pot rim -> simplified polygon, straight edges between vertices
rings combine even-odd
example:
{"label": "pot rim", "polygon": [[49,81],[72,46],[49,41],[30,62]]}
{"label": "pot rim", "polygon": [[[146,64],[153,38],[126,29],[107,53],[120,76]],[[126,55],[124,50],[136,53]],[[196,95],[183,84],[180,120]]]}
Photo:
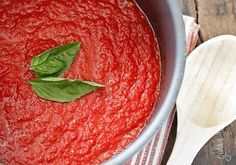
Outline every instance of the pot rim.
{"label": "pot rim", "polygon": [[175,105],[175,101],[177,97],[183,78],[185,66],[186,52],[185,53],[186,47],[185,30],[183,21],[183,17],[178,6],[179,6],[176,0],[166,0],[169,8],[173,23],[174,27],[175,36],[176,50],[176,59],[173,74],[168,92],[156,116],[154,116],[152,120],[148,126],[144,128],[139,136],[129,145],[122,151],[103,163],[101,165],[118,165],[123,163],[133,156],[136,153],[148,143],[157,131],[159,131],[161,127],[167,118],[169,114],[173,109]]}

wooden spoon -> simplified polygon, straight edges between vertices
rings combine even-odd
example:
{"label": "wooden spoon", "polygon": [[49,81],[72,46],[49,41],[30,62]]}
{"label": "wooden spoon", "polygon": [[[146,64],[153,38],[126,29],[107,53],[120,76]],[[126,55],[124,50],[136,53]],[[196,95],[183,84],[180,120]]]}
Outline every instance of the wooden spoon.
{"label": "wooden spoon", "polygon": [[192,52],[187,59],[185,72],[183,82],[177,100],[176,107],[177,105],[178,122],[176,142],[175,143],[174,148],[167,164],[170,165],[190,165],[198,152],[209,139],[218,132],[236,119],[236,36],[224,35],[210,40],[201,45]]}

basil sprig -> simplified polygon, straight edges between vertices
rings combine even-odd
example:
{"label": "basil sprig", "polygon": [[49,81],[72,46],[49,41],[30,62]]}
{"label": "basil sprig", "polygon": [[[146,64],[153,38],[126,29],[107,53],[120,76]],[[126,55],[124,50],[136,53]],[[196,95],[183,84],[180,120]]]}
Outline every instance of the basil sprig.
{"label": "basil sprig", "polygon": [[28,81],[32,86],[33,91],[40,97],[48,100],[60,102],[69,102],[79,98],[82,96],[87,94],[97,89],[98,88],[103,87],[103,85],[97,83],[85,81],[75,80],[70,80],[63,78],[51,77],[47,77],[49,78],[40,78]]}
{"label": "basil sprig", "polygon": [[29,84],[31,84],[32,90],[40,97],[44,99],[59,102],[69,102],[79,98],[99,88],[104,86],[103,85],[93,82],[77,80],[69,80],[65,78],[60,78],[56,77],[63,73],[70,67],[79,51],[80,47],[80,42],[76,42],[68,44],[62,46],[51,49],[45,52],[40,54],[32,59],[31,63],[31,67],[34,72],[37,78],[32,80],[29,80]]}
{"label": "basil sprig", "polygon": [[73,43],[67,44],[62,46],[51,49],[40,54],[32,59],[31,63],[31,67],[32,69],[35,73],[37,77],[52,77],[57,76],[61,74],[67,70],[70,67],[74,60],[80,49],[80,42],[75,42]]}

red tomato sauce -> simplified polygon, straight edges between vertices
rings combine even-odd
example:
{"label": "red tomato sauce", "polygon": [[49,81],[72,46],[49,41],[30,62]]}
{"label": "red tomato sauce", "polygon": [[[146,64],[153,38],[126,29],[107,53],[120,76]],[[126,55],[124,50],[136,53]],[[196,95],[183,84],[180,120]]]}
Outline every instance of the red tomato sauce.
{"label": "red tomato sauce", "polygon": [[[152,112],[155,103],[158,98],[161,73],[160,58],[158,45],[153,32],[146,18],[133,1],[111,0],[37,0],[33,1],[27,0],[0,1],[0,134],[0,162],[8,164],[97,164],[103,162],[122,150],[137,137],[145,125]],[[68,78],[92,81],[104,84],[106,88],[101,88],[70,103],[60,103],[44,100],[35,95],[27,82],[34,77],[30,67],[30,62],[33,57],[51,48],[74,41],[82,42],[81,49],[73,65],[63,76]]]}

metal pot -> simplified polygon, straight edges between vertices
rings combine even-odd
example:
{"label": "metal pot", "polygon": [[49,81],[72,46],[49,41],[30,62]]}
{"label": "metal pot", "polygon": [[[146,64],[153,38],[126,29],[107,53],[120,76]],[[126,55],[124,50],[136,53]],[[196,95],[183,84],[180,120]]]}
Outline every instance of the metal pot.
{"label": "metal pot", "polygon": [[128,146],[124,150],[107,161],[102,164],[107,165],[118,165],[123,163],[127,160],[131,158],[135,153],[144,147],[146,143],[148,143],[156,132],[160,130],[169,113],[173,110],[178,92],[179,91],[183,76],[185,63],[185,34],[183,21],[182,16],[178,7],[176,0],[135,0],[144,12],[152,25],[157,37],[159,44],[161,53],[162,63],[162,76],[160,100],[159,99],[157,103],[150,119],[146,126],[138,137]]}

